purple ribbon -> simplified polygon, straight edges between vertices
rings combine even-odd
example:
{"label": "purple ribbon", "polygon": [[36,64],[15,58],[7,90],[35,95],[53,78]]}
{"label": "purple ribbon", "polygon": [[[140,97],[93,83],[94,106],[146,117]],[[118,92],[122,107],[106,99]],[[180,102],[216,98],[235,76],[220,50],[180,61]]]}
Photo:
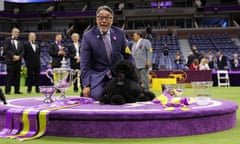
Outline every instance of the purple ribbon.
{"label": "purple ribbon", "polygon": [[[48,104],[43,104],[35,106],[29,107],[25,107],[24,109],[20,109],[12,108],[8,109],[6,113],[6,119],[5,126],[0,133],[0,138],[8,137],[16,135],[20,133],[23,128],[22,123],[21,124],[22,119],[23,111],[31,108],[33,110],[29,112],[28,116],[30,127],[29,125],[29,130],[27,134],[23,136],[21,136],[13,137],[19,139],[32,137],[36,135],[38,132],[38,115],[41,110],[51,109],[52,108],[70,105],[77,104],[89,104],[94,103],[94,100],[91,98],[79,97],[81,98],[74,98],[62,100],[59,100],[55,102]],[[51,110],[46,115],[47,119],[47,121]]]}
{"label": "purple ribbon", "polygon": [[27,137],[31,137],[37,134],[38,130],[38,125],[37,121],[38,119],[38,115],[39,111],[37,111],[33,110],[35,111],[30,111],[28,115],[29,122],[30,124],[30,128],[28,133],[24,136],[18,136],[17,138],[19,139]]}
{"label": "purple ribbon", "polygon": [[21,116],[22,118],[22,114],[23,110],[21,109],[22,110],[17,110],[14,112],[13,119],[13,127],[11,132],[10,135],[14,135],[19,133],[21,131],[22,127],[21,120],[22,120]]}
{"label": "purple ribbon", "polygon": [[21,119],[22,111],[24,110],[20,109],[9,109],[6,114],[6,119],[5,126],[1,132],[0,133],[0,138],[6,137],[19,133],[21,130]]}

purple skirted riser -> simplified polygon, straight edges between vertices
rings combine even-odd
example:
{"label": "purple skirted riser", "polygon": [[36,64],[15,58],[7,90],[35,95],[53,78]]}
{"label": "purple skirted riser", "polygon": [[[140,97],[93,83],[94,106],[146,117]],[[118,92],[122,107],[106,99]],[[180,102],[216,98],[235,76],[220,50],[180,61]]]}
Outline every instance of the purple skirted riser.
{"label": "purple skirted riser", "polygon": [[129,121],[125,120],[126,121],[113,121],[109,120],[103,121],[84,121],[78,120],[74,121],[54,120],[50,120],[49,128],[46,134],[47,135],[55,136],[76,137],[104,138],[145,138],[164,137],[168,137],[183,136],[201,134],[221,131],[229,129],[235,127],[236,123],[236,112],[226,114],[207,117],[203,117],[187,119],[151,120],[143,120],[145,121],[137,120],[133,121],[133,120]]}
{"label": "purple skirted riser", "polygon": [[[166,111],[158,104],[154,104],[150,102],[143,103],[129,104],[117,106],[107,105],[101,105],[96,103],[88,104],[83,104],[50,112],[49,117],[49,123],[47,131],[45,135],[55,136],[76,137],[103,138],[143,138],[166,137],[184,136],[216,132],[226,130],[235,127],[237,118],[236,117],[236,112],[238,108],[236,103],[224,100],[212,100],[212,104],[205,106],[199,106],[195,104],[189,106],[190,110],[182,110]],[[4,105],[0,104],[0,130],[5,126],[6,111],[10,108],[34,107],[39,105],[43,105],[43,98],[23,98],[19,99],[8,99],[9,105]]]}

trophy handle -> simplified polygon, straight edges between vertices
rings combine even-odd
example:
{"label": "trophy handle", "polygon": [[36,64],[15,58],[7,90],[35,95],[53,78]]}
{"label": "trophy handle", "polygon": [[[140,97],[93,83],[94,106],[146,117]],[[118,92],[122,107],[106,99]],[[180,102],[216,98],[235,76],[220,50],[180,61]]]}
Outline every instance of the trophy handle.
{"label": "trophy handle", "polygon": [[53,83],[54,84],[53,76],[53,72],[52,69],[48,69],[47,68],[46,73],[47,78],[49,78],[52,84]]}
{"label": "trophy handle", "polygon": [[[80,75],[80,70],[76,69],[71,71],[71,75],[72,83],[74,83]],[[75,75],[76,75],[76,76],[75,77]]]}

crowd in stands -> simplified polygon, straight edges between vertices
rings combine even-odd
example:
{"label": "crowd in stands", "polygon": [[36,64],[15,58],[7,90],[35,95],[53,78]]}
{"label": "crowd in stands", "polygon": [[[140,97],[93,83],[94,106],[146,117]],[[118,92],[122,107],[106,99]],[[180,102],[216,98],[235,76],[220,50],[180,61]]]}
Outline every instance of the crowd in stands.
{"label": "crowd in stands", "polygon": [[[240,52],[238,47],[231,39],[227,34],[214,34],[212,35],[193,35],[189,37],[189,42],[191,46],[191,51],[188,56],[187,67],[191,69],[191,64],[194,63],[194,65],[199,65],[199,68],[194,70],[203,70],[208,69],[215,70],[240,70],[240,60],[238,56]],[[205,67],[206,68],[202,69],[200,67],[204,62]]]}
{"label": "crowd in stands", "polygon": [[[238,56],[240,52],[238,47],[228,36],[224,34],[206,35],[191,35],[188,39],[191,46],[191,51],[185,59],[180,47],[177,36],[167,36],[153,37],[148,34],[147,38],[149,38],[152,43],[153,50],[153,54],[152,61],[153,65],[152,69],[156,70],[163,69],[178,69],[201,70],[209,70],[207,69],[214,70],[222,69],[231,70],[240,70],[240,61]],[[45,71],[51,62],[51,58],[48,53],[49,46],[55,41],[51,39],[45,41],[37,40],[40,44],[41,51],[40,56],[41,54],[41,71]],[[2,72],[6,71],[6,67],[4,63],[3,50],[3,44],[4,38],[1,37],[0,42],[0,71]],[[71,38],[64,38],[62,42],[65,45],[70,45],[72,41],[71,42]],[[26,39],[25,37],[21,39]],[[24,66],[24,61],[22,63]]]}

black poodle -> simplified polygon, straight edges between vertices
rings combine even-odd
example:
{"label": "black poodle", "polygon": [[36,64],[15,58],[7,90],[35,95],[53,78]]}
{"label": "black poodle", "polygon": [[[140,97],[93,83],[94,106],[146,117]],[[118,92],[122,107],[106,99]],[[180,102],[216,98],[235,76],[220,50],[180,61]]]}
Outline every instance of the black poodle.
{"label": "black poodle", "polygon": [[118,63],[115,68],[116,76],[117,77],[108,82],[104,90],[104,96],[100,98],[100,103],[103,104],[108,104],[119,105],[127,103],[133,103],[139,101],[145,101],[152,100],[155,96],[152,92],[143,90],[140,85],[139,78],[136,68],[132,63],[126,60],[123,60]]}

